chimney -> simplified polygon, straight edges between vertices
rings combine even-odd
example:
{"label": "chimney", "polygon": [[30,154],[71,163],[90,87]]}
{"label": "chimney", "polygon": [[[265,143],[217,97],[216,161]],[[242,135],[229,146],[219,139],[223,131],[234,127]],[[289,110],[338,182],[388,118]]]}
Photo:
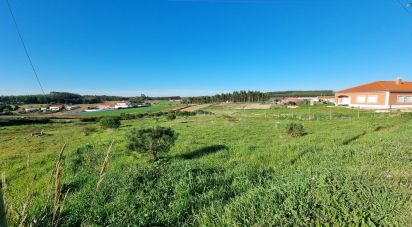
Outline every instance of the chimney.
{"label": "chimney", "polygon": [[401,77],[397,77],[395,82],[396,84],[397,85],[403,84],[402,83],[402,78]]}

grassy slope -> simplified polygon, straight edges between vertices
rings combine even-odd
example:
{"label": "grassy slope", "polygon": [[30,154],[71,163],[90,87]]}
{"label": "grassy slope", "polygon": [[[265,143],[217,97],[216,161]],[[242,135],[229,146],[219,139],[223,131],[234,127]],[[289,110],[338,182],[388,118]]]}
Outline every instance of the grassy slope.
{"label": "grassy slope", "polygon": [[[205,207],[196,208],[190,216],[194,223],[207,225],[240,224],[244,225],[278,223],[288,224],[288,219],[308,223],[306,219],[312,217],[313,210],[324,214],[326,219],[335,216],[345,222],[356,217],[365,214],[374,218],[382,216],[382,223],[412,224],[409,214],[412,210],[411,192],[412,172],[410,137],[412,130],[409,118],[374,116],[369,112],[361,112],[359,120],[357,111],[345,109],[333,109],[334,117],[339,115],[340,119],[328,120],[330,109],[324,107],[302,108],[293,110],[283,109],[234,111],[231,105],[213,105],[209,109],[218,115],[180,118],[174,121],[161,120],[157,124],[171,127],[181,134],[170,155],[171,162],[196,165],[222,169],[222,176],[239,176],[230,181],[230,187],[240,188],[234,195],[228,194],[224,201],[212,195],[219,192],[212,190],[195,199]],[[79,123],[9,127],[0,129],[0,169],[7,174],[10,188],[5,199],[17,204],[23,200],[25,189],[42,193],[37,196],[39,200],[44,195],[49,175],[61,145],[67,143],[69,153],[82,144],[92,144],[98,149],[104,151],[112,138],[118,141],[114,151],[114,160],[109,169],[113,171],[125,165],[149,165],[147,156],[127,154],[124,147],[124,132],[132,126],[151,126],[156,124],[153,119],[123,121],[120,129],[112,132],[101,130],[85,137],[81,133],[83,127],[99,127],[88,123]],[[302,121],[309,135],[299,138],[291,138],[285,135],[285,125],[292,120],[281,118],[292,115],[302,119],[315,114],[319,120]],[[242,179],[242,173],[253,172],[257,170],[273,172],[276,176],[264,184],[256,184]],[[31,138],[29,132],[45,128],[46,136],[39,138]],[[171,213],[183,204],[176,204],[167,212]],[[189,201],[176,200],[184,204]]]}

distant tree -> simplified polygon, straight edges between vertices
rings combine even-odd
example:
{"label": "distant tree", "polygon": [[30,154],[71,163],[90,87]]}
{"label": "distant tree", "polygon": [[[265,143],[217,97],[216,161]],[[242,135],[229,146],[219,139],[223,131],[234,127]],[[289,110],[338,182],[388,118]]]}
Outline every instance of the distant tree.
{"label": "distant tree", "polygon": [[129,131],[126,136],[127,138],[127,148],[131,151],[136,151],[142,153],[150,153],[153,157],[154,161],[158,159],[160,153],[167,153],[174,144],[178,136],[176,132],[170,128],[157,126],[153,128],[134,128]]}
{"label": "distant tree", "polygon": [[100,120],[100,124],[102,128],[106,129],[111,128],[119,128],[121,124],[120,119],[116,117],[105,117]]}

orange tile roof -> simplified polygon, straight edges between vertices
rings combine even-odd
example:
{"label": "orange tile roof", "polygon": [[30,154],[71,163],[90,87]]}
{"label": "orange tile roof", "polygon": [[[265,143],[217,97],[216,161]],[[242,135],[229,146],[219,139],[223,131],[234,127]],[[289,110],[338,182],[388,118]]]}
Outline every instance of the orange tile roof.
{"label": "orange tile roof", "polygon": [[375,81],[377,82],[373,82],[354,87],[338,91],[338,93],[349,92],[359,92],[380,91],[391,91],[408,92],[412,92],[412,82],[407,82],[403,81],[399,84],[396,83],[396,81]]}

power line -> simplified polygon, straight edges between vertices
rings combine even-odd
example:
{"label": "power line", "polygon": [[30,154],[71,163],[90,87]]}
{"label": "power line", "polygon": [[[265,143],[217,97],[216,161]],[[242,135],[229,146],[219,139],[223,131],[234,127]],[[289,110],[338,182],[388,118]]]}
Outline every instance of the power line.
{"label": "power line", "polygon": [[40,80],[36,69],[35,68],[31,58],[29,54],[28,50],[24,41],[20,30],[15,17],[10,3],[9,0],[5,0],[7,4],[9,11],[15,26],[15,28],[19,37],[21,43],[24,49],[26,56],[27,57],[33,72],[35,76],[39,86],[44,96],[45,94],[43,87]]}
{"label": "power line", "polygon": [[393,0],[396,2],[408,13],[408,16],[409,14],[412,18],[412,13],[406,6],[406,5],[399,0]]}

